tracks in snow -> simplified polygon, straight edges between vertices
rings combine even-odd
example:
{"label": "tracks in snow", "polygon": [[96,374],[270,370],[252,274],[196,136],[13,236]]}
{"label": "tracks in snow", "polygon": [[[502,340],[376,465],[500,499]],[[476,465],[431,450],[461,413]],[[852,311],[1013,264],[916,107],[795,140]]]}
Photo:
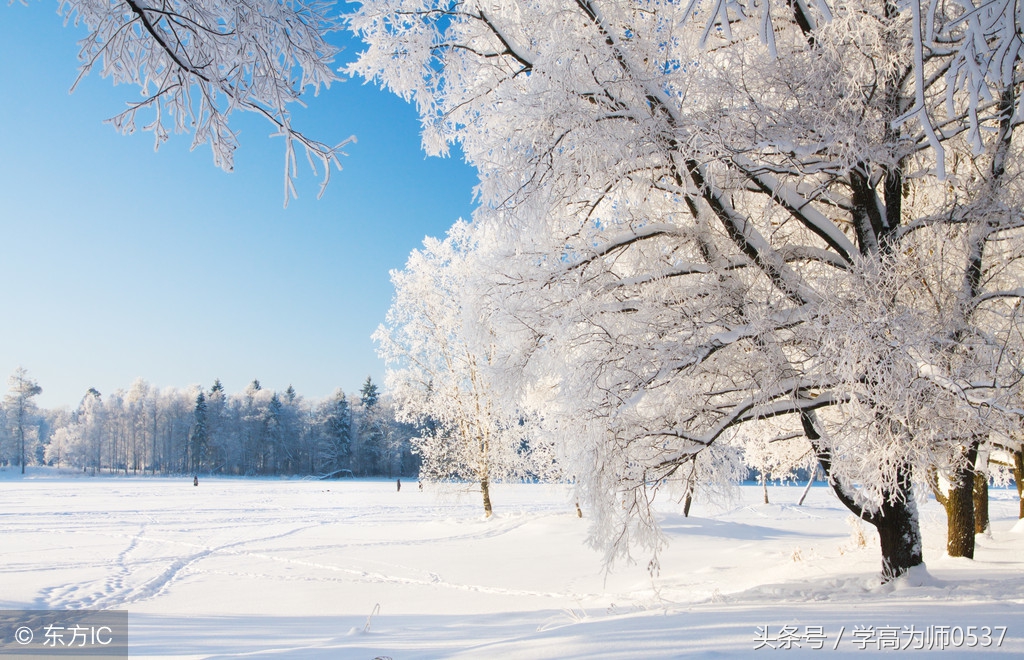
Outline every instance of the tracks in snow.
{"label": "tracks in snow", "polygon": [[[48,609],[118,609],[158,597],[186,576],[202,573],[200,566],[204,560],[218,557],[233,556],[246,559],[239,564],[249,566],[256,560],[311,569],[323,577],[332,576],[339,581],[446,589],[483,594],[548,598],[564,598],[567,594],[554,592],[492,586],[447,580],[438,572],[384,561],[362,558],[361,563],[373,562],[382,565],[378,570],[288,556],[283,553],[309,551],[308,543],[272,551],[254,550],[252,546],[260,546],[329,524],[325,520],[306,521],[287,530],[238,538],[220,544],[203,544],[171,538],[168,530],[154,531],[151,517],[131,535],[103,532],[104,536],[124,539],[128,542],[110,561],[91,563],[105,570],[106,575],[99,579],[43,589],[36,600],[35,606]],[[401,540],[403,546],[472,542],[501,537],[525,525],[529,520],[524,517],[480,523],[480,528],[465,533]],[[343,555],[352,550],[392,546],[394,541],[360,540],[341,540],[322,545]],[[269,576],[264,573],[232,571],[235,576],[258,580]]]}

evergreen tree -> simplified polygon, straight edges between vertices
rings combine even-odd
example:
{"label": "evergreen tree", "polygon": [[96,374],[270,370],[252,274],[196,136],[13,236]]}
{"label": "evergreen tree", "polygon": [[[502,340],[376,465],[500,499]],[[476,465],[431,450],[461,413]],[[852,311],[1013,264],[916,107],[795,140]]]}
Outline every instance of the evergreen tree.
{"label": "evergreen tree", "polygon": [[302,421],[301,404],[301,399],[290,384],[282,397],[278,399],[279,406],[278,419],[280,429],[278,441],[278,470],[290,474],[295,473],[299,465],[309,465],[308,460],[305,460],[308,453],[305,446],[305,426]]}
{"label": "evergreen tree", "polygon": [[282,402],[275,392],[269,402],[264,420],[264,435],[263,439],[264,457],[263,472],[268,474],[277,473],[280,467],[279,463],[282,445]]}
{"label": "evergreen tree", "polygon": [[360,391],[361,395],[361,404],[368,410],[372,409],[378,401],[379,396],[378,389],[375,383],[372,382],[372,378],[368,376]]}
{"label": "evergreen tree", "polygon": [[189,439],[190,471],[199,472],[204,463],[209,442],[208,415],[208,407],[204,393],[200,391],[196,398],[193,414],[193,423]]}
{"label": "evergreen tree", "polygon": [[[40,411],[26,428],[26,441],[37,436],[46,446],[26,444],[26,463],[36,454],[38,462],[94,470],[123,470],[151,450],[151,462],[147,466],[153,473],[300,474],[320,474],[348,468],[361,474],[414,474],[416,465],[410,449],[411,428],[395,423],[393,406],[388,397],[377,395],[372,381],[366,391],[369,410],[360,398],[353,404],[341,389],[320,403],[308,404],[293,386],[279,393],[249,385],[243,392],[228,396],[219,380],[210,389],[164,390],[158,393],[139,378],[128,393],[117,389],[104,401],[97,390],[89,389],[77,410]],[[0,406],[0,438],[6,443],[0,453],[0,464],[6,465],[18,462],[17,444],[13,441],[13,408],[7,404]]]}
{"label": "evergreen tree", "polygon": [[358,473],[366,475],[383,473],[381,463],[384,452],[384,434],[378,408],[379,393],[376,385],[368,375],[360,391],[360,398],[361,410],[357,423],[358,435],[354,459],[355,469]]}
{"label": "evergreen tree", "polygon": [[320,465],[329,473],[341,469],[351,468],[352,413],[346,397],[342,389],[337,389],[332,397],[321,404],[318,422],[321,440],[319,451]]}
{"label": "evergreen tree", "polygon": [[220,379],[216,379],[207,397],[208,415],[207,425],[208,431],[208,457],[212,470],[216,472],[223,471],[228,461],[228,442],[227,397]]}

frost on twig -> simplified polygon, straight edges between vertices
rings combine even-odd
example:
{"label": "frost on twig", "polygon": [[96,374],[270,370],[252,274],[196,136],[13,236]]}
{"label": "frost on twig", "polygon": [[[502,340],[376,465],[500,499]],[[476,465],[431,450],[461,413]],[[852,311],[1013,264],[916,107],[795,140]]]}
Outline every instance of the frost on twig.
{"label": "frost on twig", "polygon": [[75,84],[94,69],[117,84],[126,83],[139,86],[142,98],[108,121],[126,135],[138,129],[142,110],[149,120],[140,127],[153,133],[156,149],[173,133],[193,133],[192,149],[206,142],[211,148],[216,166],[231,172],[238,140],[228,121],[235,110],[254,112],[266,118],[274,127],[273,135],[285,140],[285,204],[295,195],[296,147],[303,151],[314,173],[322,176],[320,195],[329,181],[331,165],[340,168],[341,149],[354,137],[332,146],[311,138],[293,127],[289,104],[301,103],[300,95],[310,87],[315,95],[339,78],[330,65],[337,51],[324,37],[338,26],[329,13],[334,3],[311,0],[61,0],[59,10],[66,22],[85,26],[89,33],[80,43],[81,74]]}

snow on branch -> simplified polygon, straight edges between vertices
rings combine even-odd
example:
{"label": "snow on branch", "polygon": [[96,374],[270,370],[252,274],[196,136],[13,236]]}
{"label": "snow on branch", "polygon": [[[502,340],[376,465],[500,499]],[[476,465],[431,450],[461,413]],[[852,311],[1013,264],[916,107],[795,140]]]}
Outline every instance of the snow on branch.
{"label": "snow on branch", "polygon": [[853,255],[857,254],[857,249],[845,234],[830,220],[811,205],[810,201],[772,175],[759,169],[757,165],[746,158],[737,155],[732,158],[734,165],[748,177],[760,190],[774,199],[795,218],[820,237],[849,265]]}
{"label": "snow on branch", "polygon": [[1024,298],[1024,288],[1015,288],[1017,289],[1004,290],[987,292],[976,297],[973,301],[973,306],[977,307],[987,301],[1006,298]]}
{"label": "snow on branch", "polygon": [[[739,424],[786,415],[801,413],[839,404],[849,400],[850,396],[827,391],[813,397],[792,397],[793,390],[818,389],[818,384],[804,383],[800,384],[788,380],[774,389],[774,396],[785,397],[779,400],[764,402],[766,393],[757,393],[737,403],[726,404],[722,410],[729,410],[715,424],[702,433],[695,434],[675,429],[666,429],[647,433],[647,437],[668,437],[679,438],[705,448],[716,441],[729,429]],[[687,449],[662,462],[659,466],[669,465],[685,460],[698,450],[692,448]]]}
{"label": "snow on branch", "polygon": [[141,127],[154,133],[156,149],[173,133],[193,133],[192,148],[209,143],[216,166],[231,172],[238,138],[228,123],[236,109],[260,114],[274,125],[274,135],[285,139],[285,205],[295,194],[295,147],[302,149],[315,175],[323,168],[320,195],[329,181],[331,166],[340,168],[339,155],[353,137],[332,146],[308,137],[292,125],[291,104],[302,104],[300,96],[310,88],[315,94],[339,79],[331,65],[337,50],[325,40],[325,35],[339,26],[331,14],[333,3],[316,0],[95,0],[61,0],[59,11],[68,23],[83,24],[90,33],[80,42],[81,78],[96,69],[116,84],[128,83],[139,87],[143,99],[129,103],[128,108],[108,121],[124,134],[135,132],[140,111],[152,112],[152,120]]}

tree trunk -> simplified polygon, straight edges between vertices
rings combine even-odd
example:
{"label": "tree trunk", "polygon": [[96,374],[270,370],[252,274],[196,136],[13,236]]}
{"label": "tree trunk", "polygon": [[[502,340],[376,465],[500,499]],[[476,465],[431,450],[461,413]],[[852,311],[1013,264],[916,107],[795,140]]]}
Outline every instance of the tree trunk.
{"label": "tree trunk", "polygon": [[489,518],[492,514],[492,508],[489,491],[489,478],[482,478],[480,482],[483,499],[483,504],[485,513],[485,517]]}
{"label": "tree trunk", "polygon": [[854,501],[842,484],[830,476],[831,469],[830,460],[818,458],[829,482],[840,501],[852,512],[875,527],[879,535],[882,560],[882,582],[886,583],[901,576],[910,569],[923,563],[922,542],[916,504],[913,496],[909,464],[901,467],[895,490],[886,493],[885,504],[875,513],[867,512]]}
{"label": "tree trunk", "polygon": [[974,511],[975,467],[980,439],[972,438],[964,452],[963,463],[954,469],[949,478],[950,488],[948,496],[938,499],[945,507],[947,515],[947,554],[951,557],[964,557],[973,559],[975,546],[975,516]]}
{"label": "tree trunk", "polygon": [[688,517],[692,503],[695,486],[694,476],[696,467],[695,460],[691,464],[691,470],[688,478],[686,482],[683,511],[684,517]]}
{"label": "tree trunk", "polygon": [[989,512],[988,475],[978,470],[974,476],[973,503],[974,507],[975,529],[975,534],[982,534],[987,533],[990,525]]}
{"label": "tree trunk", "polygon": [[807,485],[806,485],[798,502],[798,506],[802,506],[804,501],[812,486],[816,478],[818,468],[816,464],[812,469],[810,475]]}
{"label": "tree trunk", "polygon": [[879,534],[882,557],[882,582],[887,582],[904,574],[910,569],[923,563],[922,544],[916,505],[913,496],[909,473],[909,465],[900,478],[899,493],[890,493],[886,503],[877,514],[867,519],[876,527]]}
{"label": "tree trunk", "polygon": [[839,499],[850,511],[876,528],[879,534],[882,560],[882,582],[886,583],[904,574],[911,568],[923,564],[922,541],[917,510],[912,487],[912,467],[906,462],[899,467],[894,488],[884,493],[884,503],[877,512],[867,511],[856,502],[849,489],[832,475],[831,452],[821,441],[822,436],[817,429],[813,413],[801,413],[801,420],[806,436],[814,449],[826,479]]}
{"label": "tree trunk", "polygon": [[947,523],[947,554],[951,557],[965,557],[973,559],[974,552],[975,519],[974,512],[973,489],[974,480],[972,474],[964,469],[957,469],[954,473],[946,503]]}
{"label": "tree trunk", "polygon": [[1019,504],[1019,518],[1024,520],[1024,444],[1022,447],[1013,452],[1013,459],[1014,463],[1013,468],[1014,478],[1018,494]]}

